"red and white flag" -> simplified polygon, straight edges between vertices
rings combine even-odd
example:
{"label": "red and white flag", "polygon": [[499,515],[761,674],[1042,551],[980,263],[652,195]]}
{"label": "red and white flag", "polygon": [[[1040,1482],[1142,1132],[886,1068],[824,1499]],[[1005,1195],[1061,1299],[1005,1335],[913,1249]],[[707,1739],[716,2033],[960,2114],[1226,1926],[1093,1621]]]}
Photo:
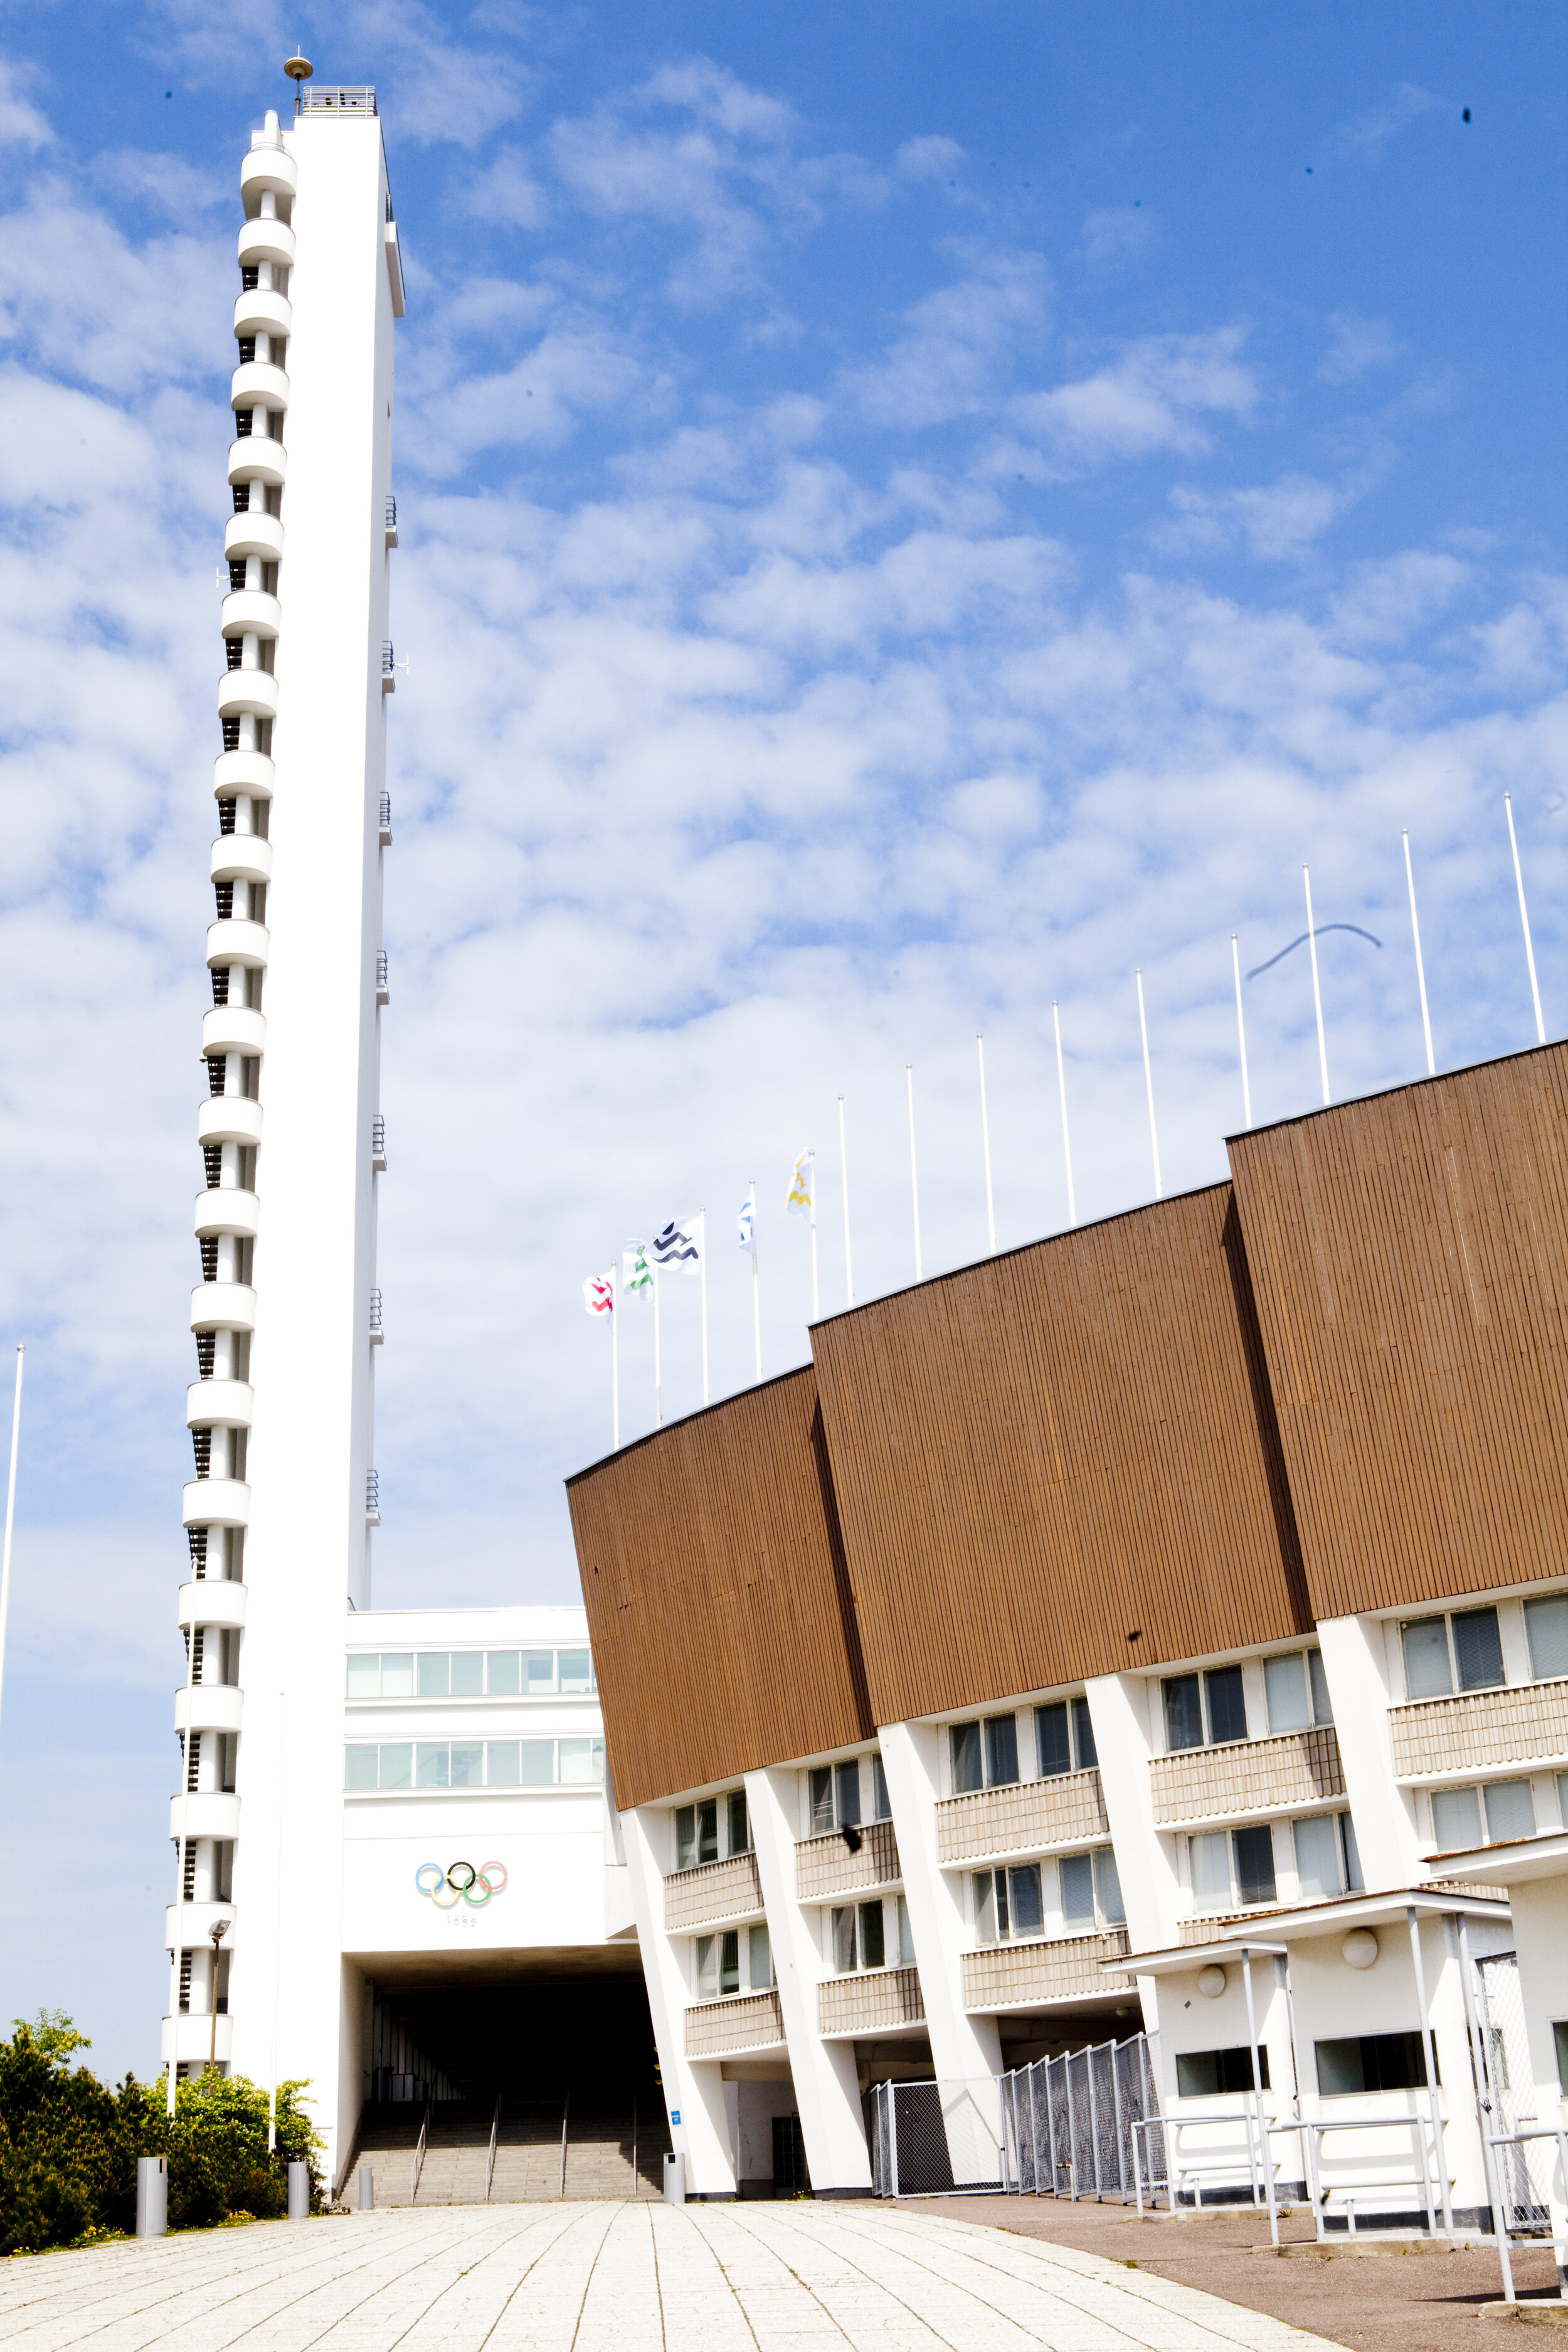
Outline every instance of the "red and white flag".
{"label": "red and white flag", "polygon": [[585,1311],[592,1317],[612,1316],[615,1308],[615,1285],[613,1270],[605,1274],[589,1276],[584,1281],[583,1286]]}

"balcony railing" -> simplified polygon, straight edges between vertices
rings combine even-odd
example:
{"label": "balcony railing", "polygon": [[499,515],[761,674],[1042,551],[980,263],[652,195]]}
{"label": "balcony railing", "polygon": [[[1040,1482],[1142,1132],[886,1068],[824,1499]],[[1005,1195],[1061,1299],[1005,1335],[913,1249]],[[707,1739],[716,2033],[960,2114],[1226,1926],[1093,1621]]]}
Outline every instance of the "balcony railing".
{"label": "balcony railing", "polygon": [[744,1853],[672,1874],[665,1879],[665,1928],[671,1933],[725,1919],[762,1914],[763,1906],[755,1855]]}
{"label": "balcony railing", "polygon": [[897,1884],[902,1875],[892,1822],[879,1822],[863,1825],[859,1851],[852,1854],[840,1832],[800,1842],[796,1848],[796,1894],[801,1902],[814,1901],[847,1892],[880,1888]]}
{"label": "balcony railing", "polygon": [[376,953],[375,974],[375,991],[377,1005],[385,1006],[389,1001],[389,963],[387,950],[380,950]]}
{"label": "balcony railing", "polygon": [[389,845],[392,838],[392,799],[389,792],[383,792],[380,796],[379,810],[379,831],[382,845]]}
{"label": "balcony railing", "polygon": [[373,1169],[378,1172],[384,1172],[387,1164],[386,1152],[385,1120],[383,1115],[377,1114],[373,1118],[372,1150]]}
{"label": "balcony railing", "polygon": [[380,1342],[384,1337],[383,1307],[383,1296],[379,1287],[373,1287],[369,1296],[369,1334],[373,1343]]}
{"label": "balcony railing", "polygon": [[395,650],[393,641],[384,640],[382,648],[382,673],[384,677],[392,676],[395,667]]}
{"label": "balcony railing", "polygon": [[1125,1989],[1132,1983],[1131,1975],[1101,1971],[1100,1962],[1125,1955],[1130,1948],[1126,1929],[1111,1929],[1092,1935],[1025,1943],[1003,1944],[962,1955],[963,2004],[969,2011],[991,2011]]}
{"label": "balcony railing", "polygon": [[1299,1805],[1326,1803],[1345,1794],[1337,1734],[1331,1725],[1268,1738],[1154,1756],[1150,1764],[1154,1818],[1160,1824],[1234,1816]]}
{"label": "balcony railing", "polygon": [[689,2007],[685,2013],[685,2054],[691,2059],[784,2045],[785,2036],[777,1991],[771,1990],[729,1998]]}
{"label": "balcony railing", "polygon": [[375,89],[372,87],[324,87],[313,89],[302,87],[300,97],[300,112],[342,114],[375,115],[377,111]]}
{"label": "balcony railing", "polygon": [[379,1518],[379,1474],[373,1468],[366,1472],[366,1510],[367,1517]]}
{"label": "balcony railing", "polygon": [[912,1967],[861,1970],[822,1981],[818,1987],[818,2032],[824,2036],[847,2037],[921,2022],[925,2013],[918,1969]]}
{"label": "balcony railing", "polygon": [[1394,1773],[1401,1780],[1479,1770],[1494,1765],[1554,1761],[1568,1756],[1568,1677],[1415,1702],[1390,1709]]}
{"label": "balcony railing", "polygon": [[943,1800],[935,1808],[939,1859],[945,1865],[989,1854],[1037,1850],[1109,1834],[1098,1770],[1092,1769],[1033,1781],[1012,1784]]}
{"label": "balcony railing", "polygon": [[388,494],[385,503],[385,529],[390,531],[395,531],[397,525],[397,509],[395,496]]}

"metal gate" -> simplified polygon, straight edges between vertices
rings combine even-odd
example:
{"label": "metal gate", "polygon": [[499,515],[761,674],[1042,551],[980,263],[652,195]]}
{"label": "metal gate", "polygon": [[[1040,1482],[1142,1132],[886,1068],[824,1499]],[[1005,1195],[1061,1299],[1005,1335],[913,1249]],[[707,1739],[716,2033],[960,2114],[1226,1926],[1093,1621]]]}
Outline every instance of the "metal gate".
{"label": "metal gate", "polygon": [[872,2170],[876,2195],[896,2197],[999,2191],[1131,2200],[1135,2192],[1132,2126],[1147,2122],[1152,2161],[1163,2174],[1164,2159],[1153,2057],[1144,2033],[1117,2044],[1110,2042],[993,2077],[960,2081],[878,2084],[871,2095]]}
{"label": "metal gate", "polygon": [[[1474,1961],[1489,2091],[1493,2105],[1491,2135],[1505,2139],[1520,2132],[1522,2120],[1533,2121],[1536,2097],[1515,1951],[1479,1958]],[[1549,2140],[1512,2144],[1495,2148],[1500,2189],[1507,2206],[1507,2226],[1511,2231],[1550,2233],[1549,2181],[1555,2150]]]}
{"label": "metal gate", "polygon": [[1004,2188],[1002,2083],[994,2075],[954,2080],[877,2084],[872,2095],[872,2168],[875,2194],[890,2197],[996,2193]]}

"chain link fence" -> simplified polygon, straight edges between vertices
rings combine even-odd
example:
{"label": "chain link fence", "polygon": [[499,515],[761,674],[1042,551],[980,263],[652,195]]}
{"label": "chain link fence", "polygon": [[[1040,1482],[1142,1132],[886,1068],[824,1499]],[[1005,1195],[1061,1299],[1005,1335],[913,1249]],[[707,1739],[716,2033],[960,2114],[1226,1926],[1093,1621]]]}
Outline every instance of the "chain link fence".
{"label": "chain link fence", "polygon": [[1109,2042],[990,2078],[876,2085],[869,2097],[874,2193],[888,2197],[999,2192],[1131,2200],[1135,2193],[1132,2126],[1146,2124],[1151,2162],[1163,2174],[1165,2168],[1154,2057],[1142,2033],[1119,2043]]}

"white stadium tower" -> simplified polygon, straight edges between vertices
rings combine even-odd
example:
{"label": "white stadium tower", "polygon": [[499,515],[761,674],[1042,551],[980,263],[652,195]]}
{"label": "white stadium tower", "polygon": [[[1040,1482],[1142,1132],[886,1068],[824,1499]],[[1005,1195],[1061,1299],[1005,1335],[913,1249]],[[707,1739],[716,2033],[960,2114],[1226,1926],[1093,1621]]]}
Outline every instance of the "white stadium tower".
{"label": "white stadium tower", "polygon": [[[412,2143],[432,2099],[459,2144],[470,2109],[500,2148],[563,2144],[561,2065],[525,2053],[578,2045],[562,2016],[591,1989],[630,2096],[650,2038],[621,1858],[605,1804],[602,1731],[582,1611],[574,1607],[372,1613],[374,1370],[383,1328],[376,1278],[376,1186],[386,1161],[379,1100],[383,862],[392,837],[384,739],[394,674],[388,630],[394,328],[404,309],[401,259],[374,89],[310,89],[286,128],[270,112],[243,157],[225,601],[209,975],[201,1047],[209,1087],[196,1119],[206,1179],[195,1208],[202,1270],[191,1313],[199,1376],[187,1391],[195,1471],[183,1496],[191,1568],[178,1601],[187,1666],[175,1713],[184,1766],[170,1813],[177,1865],[163,2057],[171,2081],[212,2063],[264,2085],[307,2077],[335,2183],[361,2148]],[[658,2153],[654,2091],[631,2179]]]}

